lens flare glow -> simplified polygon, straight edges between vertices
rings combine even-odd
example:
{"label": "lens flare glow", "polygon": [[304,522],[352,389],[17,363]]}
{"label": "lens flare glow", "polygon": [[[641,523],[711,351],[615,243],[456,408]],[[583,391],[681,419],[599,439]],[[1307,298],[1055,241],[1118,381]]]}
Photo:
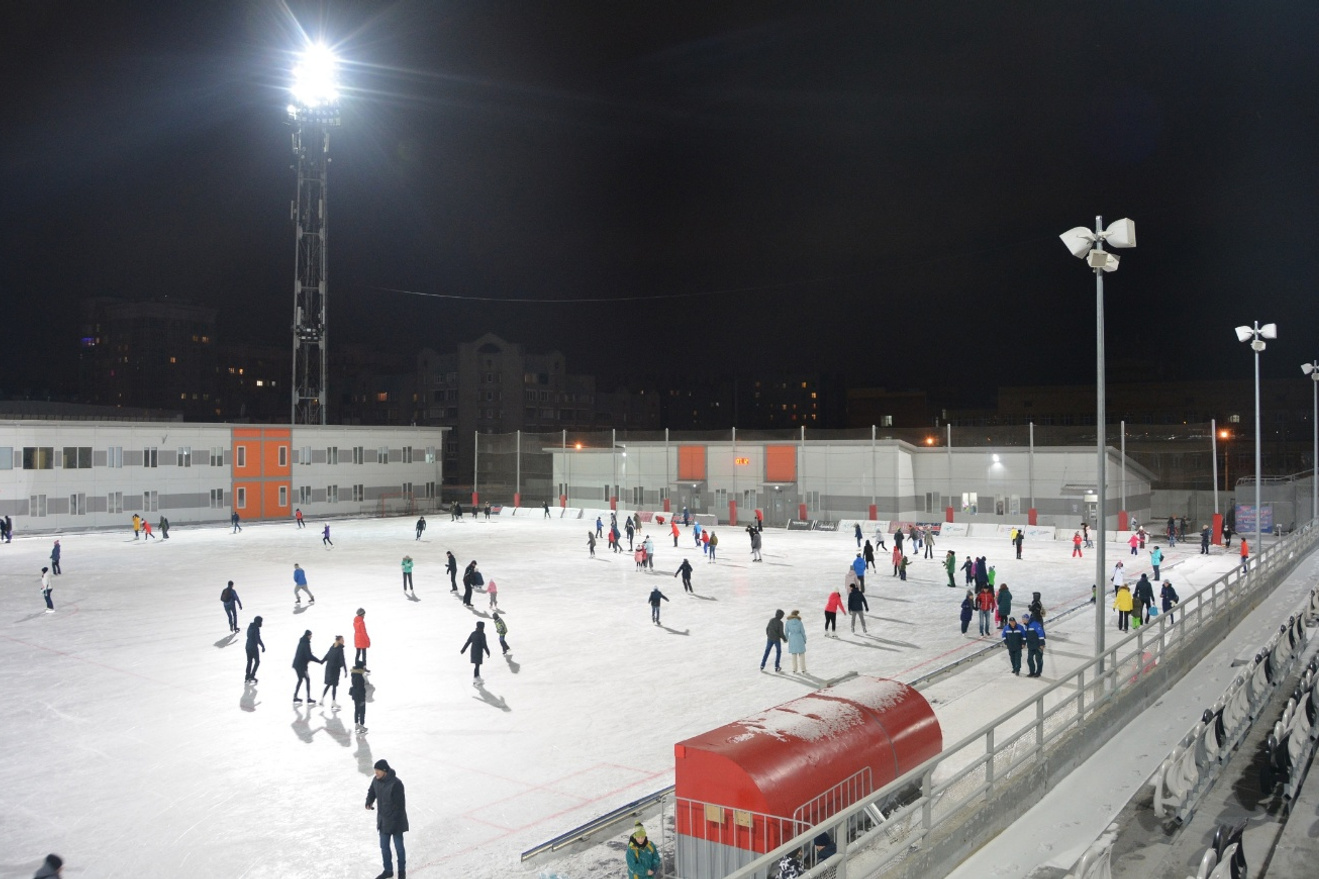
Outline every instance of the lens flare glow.
{"label": "lens flare glow", "polygon": [[337,76],[338,60],[332,51],[324,45],[317,44],[308,47],[301,55],[293,70],[294,80],[291,91],[298,104],[304,107],[315,107],[335,103],[338,99],[338,87]]}

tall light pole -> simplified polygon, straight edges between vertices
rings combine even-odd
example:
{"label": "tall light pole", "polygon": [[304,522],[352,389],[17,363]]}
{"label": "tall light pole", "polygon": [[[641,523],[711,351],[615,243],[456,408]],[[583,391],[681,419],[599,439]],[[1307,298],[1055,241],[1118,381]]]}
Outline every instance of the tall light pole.
{"label": "tall light pole", "polygon": [[1301,368],[1312,380],[1314,403],[1312,422],[1314,433],[1312,456],[1312,499],[1311,518],[1319,518],[1319,358],[1310,363],[1302,364]]}
{"label": "tall light pole", "polygon": [[[1095,656],[1102,657],[1105,640],[1105,583],[1106,463],[1105,334],[1104,329],[1103,273],[1117,270],[1119,257],[1102,249],[1105,241],[1118,248],[1136,247],[1135,223],[1129,219],[1121,219],[1104,228],[1101,216],[1096,216],[1094,232],[1084,227],[1075,227],[1059,236],[1074,256],[1085,259],[1096,276],[1097,441],[1096,484],[1098,515],[1096,524],[1095,625]],[[1098,671],[1103,672],[1102,659]]]}
{"label": "tall light pole", "polygon": [[1276,324],[1265,324],[1262,328],[1256,320],[1252,326],[1239,326],[1234,330],[1240,342],[1249,342],[1254,355],[1255,427],[1255,553],[1260,553],[1262,549],[1261,541],[1262,527],[1262,495],[1261,488],[1262,466],[1262,439],[1259,354],[1266,348],[1266,339],[1276,339]]}
{"label": "tall light pole", "polygon": [[292,149],[297,161],[297,193],[291,211],[295,226],[295,304],[292,328],[293,368],[291,419],[292,424],[325,424],[327,420],[327,183],[329,130],[340,125],[337,82],[337,60],[329,48],[315,44],[304,51],[294,69],[293,102],[287,107],[292,129]]}

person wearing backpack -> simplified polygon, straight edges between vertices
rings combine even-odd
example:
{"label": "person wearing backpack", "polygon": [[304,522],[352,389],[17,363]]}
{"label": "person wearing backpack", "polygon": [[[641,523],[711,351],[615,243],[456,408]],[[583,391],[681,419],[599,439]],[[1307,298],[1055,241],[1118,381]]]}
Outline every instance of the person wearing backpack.
{"label": "person wearing backpack", "polygon": [[228,581],[227,586],[223,589],[220,597],[227,617],[230,633],[239,633],[236,610],[243,607],[232,581]]}

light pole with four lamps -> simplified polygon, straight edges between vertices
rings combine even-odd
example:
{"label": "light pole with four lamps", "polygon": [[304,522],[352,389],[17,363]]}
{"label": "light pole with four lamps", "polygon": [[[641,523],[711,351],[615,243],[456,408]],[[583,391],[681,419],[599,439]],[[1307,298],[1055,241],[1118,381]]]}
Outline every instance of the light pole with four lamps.
{"label": "light pole with four lamps", "polygon": [[1269,323],[1261,327],[1256,320],[1252,326],[1239,326],[1234,330],[1240,342],[1249,342],[1254,354],[1255,412],[1255,554],[1261,553],[1262,517],[1261,497],[1262,449],[1259,355],[1266,347],[1265,339],[1276,339],[1276,324]]}

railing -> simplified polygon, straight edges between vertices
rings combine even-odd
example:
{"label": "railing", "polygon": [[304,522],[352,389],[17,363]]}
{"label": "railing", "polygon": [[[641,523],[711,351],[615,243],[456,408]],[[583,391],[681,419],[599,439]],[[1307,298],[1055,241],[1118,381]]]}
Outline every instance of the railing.
{"label": "railing", "polygon": [[524,863],[542,856],[556,853],[568,847],[591,842],[597,837],[607,833],[612,833],[617,826],[631,820],[635,820],[654,811],[657,806],[661,812],[659,847],[664,848],[663,836],[665,823],[663,816],[666,805],[671,799],[674,789],[673,784],[633,801],[596,818],[589,822],[523,852],[520,859]]}
{"label": "railing", "polygon": [[[1040,789],[1096,751],[1115,729],[1128,722],[1159,686],[1167,687],[1218,643],[1239,619],[1272,591],[1319,538],[1315,521],[1257,555],[1248,574],[1237,568],[1184,599],[1175,611],[1176,623],[1166,613],[1112,645],[1032,698],[1023,701],[930,760],[820,824],[783,839],[773,849],[725,875],[729,879],[764,877],[783,855],[808,846],[815,836],[826,831],[837,841],[838,853],[804,874],[822,878],[834,869],[854,879],[898,867],[906,859],[914,872],[934,863],[949,867],[1020,816],[1029,804],[1021,789]],[[870,810],[913,787],[919,794],[887,815],[882,824],[869,821]]]}

